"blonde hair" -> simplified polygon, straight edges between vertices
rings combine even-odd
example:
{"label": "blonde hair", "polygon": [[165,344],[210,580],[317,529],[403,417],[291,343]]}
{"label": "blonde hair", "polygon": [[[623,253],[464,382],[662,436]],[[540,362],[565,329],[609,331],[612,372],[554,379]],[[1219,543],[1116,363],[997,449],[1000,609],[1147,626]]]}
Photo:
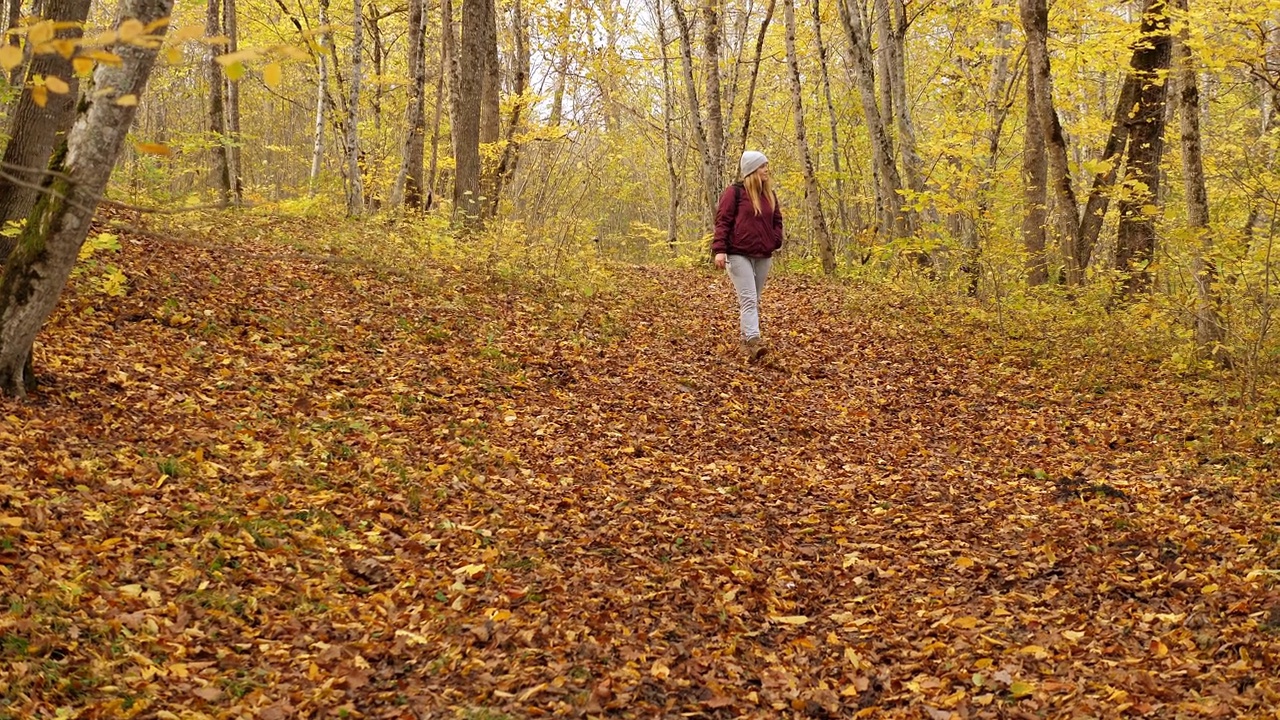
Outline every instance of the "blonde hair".
{"label": "blonde hair", "polygon": [[777,198],[770,177],[765,176],[757,170],[744,178],[743,184],[748,196],[755,211],[756,215],[760,215],[762,211],[761,199],[764,198],[768,205],[770,213],[777,204]]}

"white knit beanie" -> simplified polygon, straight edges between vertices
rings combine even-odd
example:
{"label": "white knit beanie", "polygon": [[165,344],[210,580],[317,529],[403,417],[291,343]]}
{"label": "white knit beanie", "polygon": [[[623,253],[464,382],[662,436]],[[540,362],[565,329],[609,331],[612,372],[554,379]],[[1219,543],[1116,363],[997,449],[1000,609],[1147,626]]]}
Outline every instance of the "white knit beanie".
{"label": "white knit beanie", "polygon": [[768,162],[767,158],[762,152],[748,150],[743,153],[740,162],[741,177],[745,178],[753,173],[760,167]]}

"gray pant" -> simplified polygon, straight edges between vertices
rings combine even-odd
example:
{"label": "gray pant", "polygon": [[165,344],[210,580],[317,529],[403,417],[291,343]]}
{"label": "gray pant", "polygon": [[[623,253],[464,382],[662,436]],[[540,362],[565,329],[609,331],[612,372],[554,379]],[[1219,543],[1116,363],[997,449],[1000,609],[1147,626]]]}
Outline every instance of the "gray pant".
{"label": "gray pant", "polygon": [[727,271],[736,291],[740,314],[740,328],[743,339],[748,340],[760,337],[759,319],[760,315],[760,299],[772,261],[772,258],[754,258],[738,255],[727,255]]}

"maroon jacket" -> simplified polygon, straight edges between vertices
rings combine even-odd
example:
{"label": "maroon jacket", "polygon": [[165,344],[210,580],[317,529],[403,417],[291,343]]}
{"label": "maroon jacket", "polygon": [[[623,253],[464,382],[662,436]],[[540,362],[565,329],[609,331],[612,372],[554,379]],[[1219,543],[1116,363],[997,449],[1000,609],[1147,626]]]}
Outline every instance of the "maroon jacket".
{"label": "maroon jacket", "polygon": [[782,246],[783,230],[782,214],[779,207],[770,207],[770,198],[761,198],[761,213],[757,215],[746,191],[739,182],[725,189],[720,198],[716,214],[714,238],[712,244],[712,254],[726,253],[755,257],[769,257]]}

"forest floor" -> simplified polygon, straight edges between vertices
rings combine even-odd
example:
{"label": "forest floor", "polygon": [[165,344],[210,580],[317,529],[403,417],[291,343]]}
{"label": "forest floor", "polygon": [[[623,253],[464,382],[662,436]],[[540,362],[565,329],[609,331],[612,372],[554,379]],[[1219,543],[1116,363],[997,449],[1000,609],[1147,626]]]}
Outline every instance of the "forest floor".
{"label": "forest floor", "polygon": [[122,232],[120,252],[105,257],[129,279],[124,296],[104,294],[87,271],[76,278],[36,348],[43,387],[26,403],[0,402],[0,717],[521,718],[552,716],[687,717],[1269,717],[1280,704],[1280,492],[1271,437],[1232,428],[1192,386],[1114,354],[1050,362],[952,318],[935,318],[910,304],[802,278],[775,276],[765,298],[769,358],[751,367],[738,356],[728,280],[706,272],[616,267],[616,291],[585,297],[552,285],[533,287],[440,265],[407,274],[302,251],[272,238],[310,233],[304,221],[217,221],[181,237]]}

